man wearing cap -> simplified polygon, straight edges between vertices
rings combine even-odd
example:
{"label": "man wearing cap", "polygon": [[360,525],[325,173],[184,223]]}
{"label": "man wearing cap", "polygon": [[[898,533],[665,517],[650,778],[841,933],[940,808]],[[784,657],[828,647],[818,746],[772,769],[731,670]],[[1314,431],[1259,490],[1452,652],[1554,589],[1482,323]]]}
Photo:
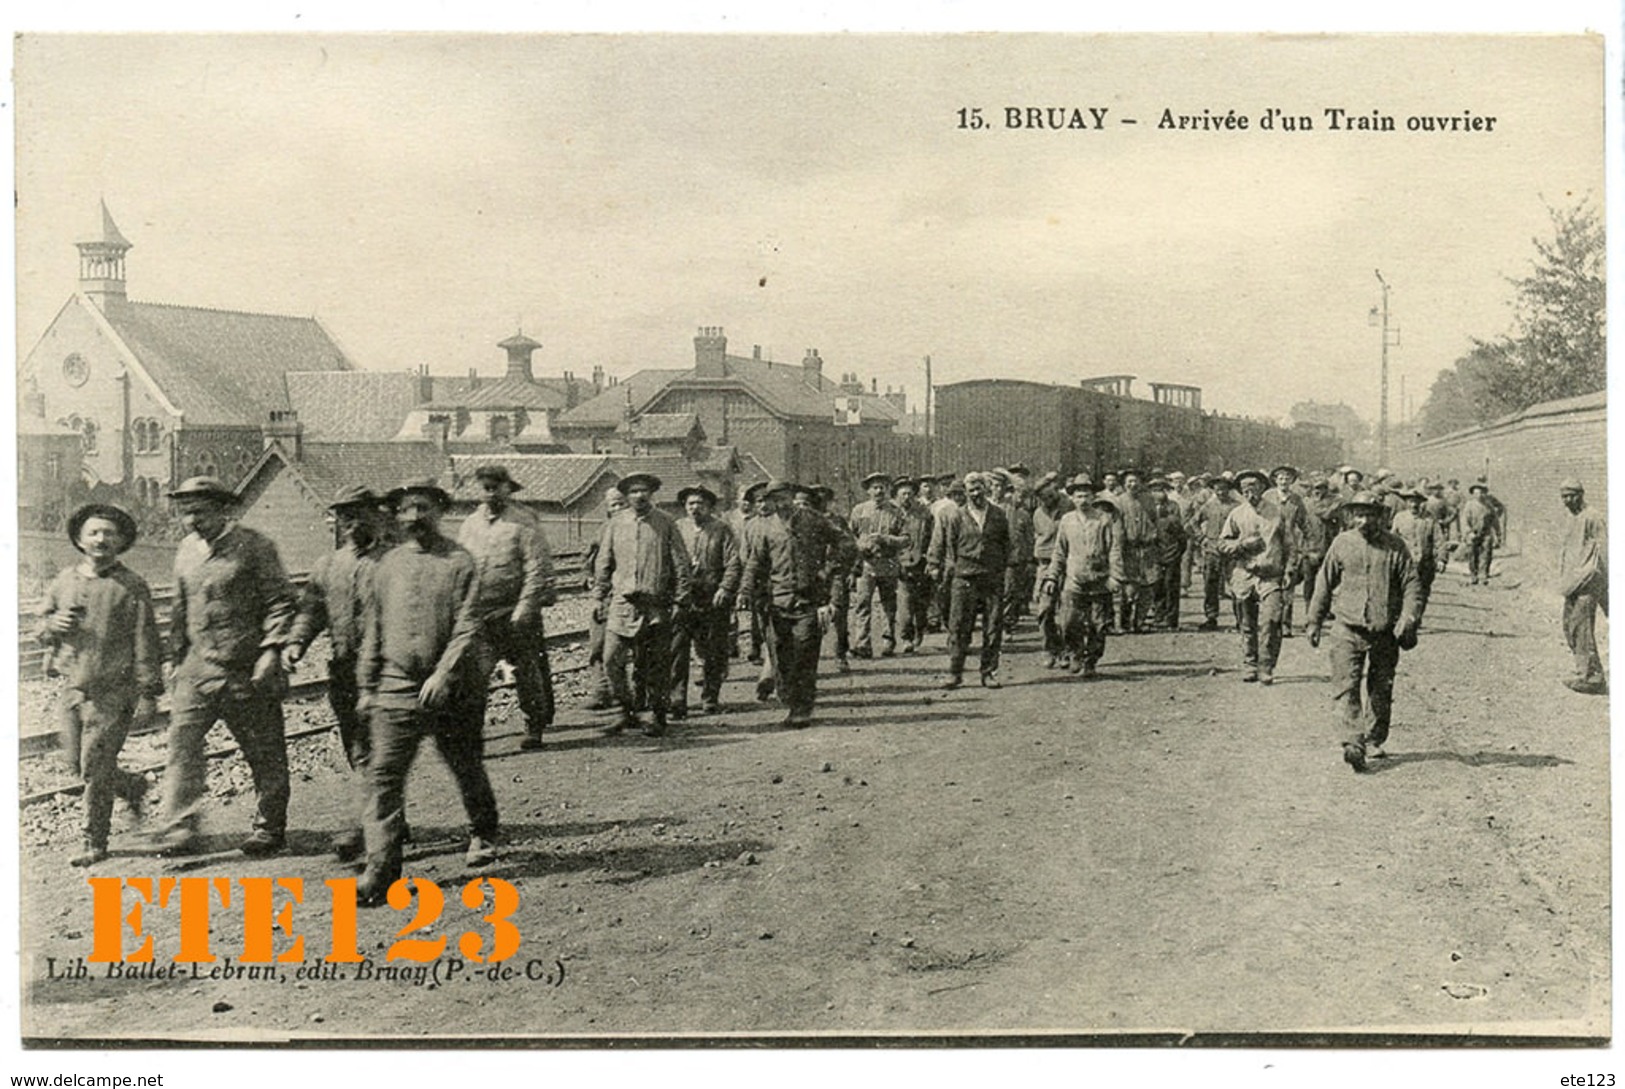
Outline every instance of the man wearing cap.
{"label": "man wearing cap", "polygon": [[1165,477],[1156,477],[1150,482],[1151,508],[1155,531],[1156,579],[1151,588],[1151,607],[1153,611],[1153,622],[1173,631],[1178,630],[1180,609],[1182,562],[1186,547],[1186,533],[1183,514],[1178,503],[1170,496],[1170,483]]}
{"label": "man wearing cap", "polygon": [[1068,482],[1058,480],[1059,474],[1049,471],[1038,483],[1034,496],[1035,504],[1032,516],[1034,531],[1033,553],[1037,596],[1037,619],[1043,641],[1046,669],[1053,669],[1066,651],[1057,619],[1060,603],[1053,589],[1046,592],[1043,587],[1043,577],[1049,569],[1061,519],[1074,508],[1064,489]]}
{"label": "man wearing cap", "polygon": [[[1027,491],[1017,483],[1019,479],[1012,470],[995,470],[991,475],[991,500],[1005,513],[1010,532],[1010,563],[1006,571],[1002,608],[1004,628],[1007,634],[1013,630],[1032,593],[1030,573],[1035,536]],[[1016,465],[1025,473],[1025,466]]]}
{"label": "man wearing cap", "polygon": [[1110,499],[1096,499],[1089,475],[1081,473],[1071,478],[1067,491],[1076,508],[1061,517],[1051,561],[1043,576],[1043,593],[1059,602],[1059,626],[1068,653],[1070,671],[1093,677],[1106,645],[1105,621],[1113,607],[1113,597],[1124,577],[1123,551],[1115,520],[1109,512]]}
{"label": "man wearing cap", "polygon": [[535,515],[511,499],[521,486],[503,465],[486,464],[474,471],[484,497],[482,503],[461,523],[457,543],[474,557],[478,574],[477,608],[481,634],[475,652],[487,679],[499,661],[507,661],[513,672],[518,701],[526,721],[526,732],[520,748],[531,751],[542,747],[544,729],[552,724],[555,712],[551,672],[545,645],[543,608],[554,601],[552,554]]}
{"label": "man wearing cap", "polygon": [[916,482],[908,477],[901,477],[893,482],[893,501],[903,514],[902,535],[906,542],[899,554],[898,611],[901,618],[901,636],[904,654],[915,654],[923,643],[927,630],[929,601],[933,585],[926,573],[926,563],[933,523],[927,505],[915,498]]}
{"label": "man wearing cap", "polygon": [[[1416,646],[1419,584],[1409,549],[1396,535],[1382,527],[1382,503],[1369,491],[1348,496],[1342,510],[1351,526],[1333,539],[1319,573],[1307,620],[1310,646],[1319,647],[1328,614],[1336,619],[1326,636],[1335,700],[1341,708],[1343,758],[1356,773],[1365,770],[1368,756],[1380,757],[1390,729],[1394,680],[1401,649]],[[1362,676],[1365,680],[1371,720],[1369,729],[1363,729]]]}
{"label": "man wearing cap", "polygon": [[1265,500],[1274,503],[1281,512],[1296,543],[1298,559],[1295,566],[1288,571],[1283,599],[1282,637],[1293,637],[1293,616],[1294,590],[1300,577],[1304,543],[1311,533],[1307,505],[1296,487],[1300,474],[1295,466],[1281,465],[1273,469],[1270,475],[1273,485],[1265,494]]}
{"label": "man wearing cap", "polygon": [[[937,478],[939,495],[932,503],[929,509],[933,520],[933,534],[935,534],[945,515],[962,509],[965,499],[962,479],[952,473],[944,473]],[[943,578],[934,582],[929,619],[931,631],[946,630],[950,605],[951,579]]]}
{"label": "man wearing cap", "polygon": [[368,718],[372,747],[366,767],[369,792],[363,826],[367,864],[357,884],[358,902],[371,906],[382,902],[391,884],[400,877],[405,836],[405,786],[411,766],[422,741],[430,737],[456,782],[471,829],[465,861],[473,869],[495,861],[498,807],[483,762],[487,679],[476,653],[481,616],[476,559],[439,531],[441,517],[451,497],[431,479],[402,484],[387,495],[402,540],[374,563],[362,610],[363,634],[357,670],[360,709]]}
{"label": "man wearing cap", "polygon": [[77,868],[106,860],[114,799],[122,798],[138,818],[147,786],[144,777],[119,768],[118,756],[131,727],[150,725],[163,688],[161,647],[150,589],[143,579],[119,560],[138,537],[138,526],[130,513],[112,504],[92,503],[77,508],[67,520],[67,537],[84,559],[60,572],[47,588],[39,608],[38,640],[48,648],[47,675],[66,679],[58,706],[60,752],[71,773],[83,779],[83,851],[69,860]]}
{"label": "man wearing cap", "polygon": [[349,826],[334,837],[334,853],[344,862],[356,858],[362,851],[362,820],[367,789],[364,776],[371,745],[367,724],[357,710],[358,695],[357,668],[362,640],[363,603],[373,565],[383,552],[377,517],[378,497],[364,485],[344,488],[328,507],[332,515],[337,546],[334,551],[319,559],[311,571],[282,658],[290,668],[302,660],[310,644],[324,629],[329,631],[328,699],[338,725],[341,746],[358,782]]}
{"label": "man wearing cap", "polygon": [[811,724],[816,688],[818,660],[823,631],[833,620],[829,599],[831,574],[845,566],[837,555],[848,547],[842,535],[819,512],[795,505],[796,485],[776,481],[764,491],[762,499],[771,505],[772,516],[758,518],[758,528],[743,573],[741,594],[764,601],[768,620],[770,659],[777,672],[776,686],[789,711],[784,725],[798,729]]}
{"label": "man wearing cap", "polygon": [[862,481],[869,498],[853,507],[848,522],[856,541],[861,564],[851,611],[857,632],[851,650],[852,656],[864,659],[873,658],[873,600],[878,595],[883,613],[882,656],[888,657],[895,653],[898,580],[901,570],[898,556],[908,542],[904,532],[904,514],[890,499],[891,477],[876,471]]}
{"label": "man wearing cap", "polygon": [[234,522],[238,496],[215,477],[193,477],[170,493],[187,534],[177,547],[171,615],[171,658],[175,667],[168,740],[163,823],[158,845],[165,854],[186,854],[197,850],[206,770],[205,737],[216,721],[224,721],[250,767],[257,799],[252,833],[241,848],[250,857],[264,857],[283,849],[290,787],[281,700],[287,688],[281,655],[295,615],[295,595],[272,541]]}
{"label": "man wearing cap", "polygon": [[1283,509],[1263,496],[1271,481],[1259,470],[1244,470],[1236,475],[1243,499],[1228,515],[1216,547],[1231,563],[1229,590],[1236,603],[1243,637],[1243,681],[1272,685],[1282,637],[1282,621],[1289,588],[1288,573],[1295,570],[1297,544]]}
{"label": "man wearing cap", "polygon": [[[737,599],[732,624],[730,656],[740,657],[740,644],[743,639],[748,646],[745,655],[751,664],[761,664],[763,633],[757,621],[757,612],[741,594]],[[750,535],[748,527],[757,515],[757,501],[766,481],[750,485],[739,495],[734,507],[721,517],[733,532],[743,564],[749,545]]]}
{"label": "man wearing cap", "polygon": [[680,489],[676,498],[687,514],[676,525],[691,563],[691,606],[674,617],[669,708],[670,718],[686,718],[691,649],[701,658],[701,705],[707,714],[720,711],[720,693],[727,674],[728,625],[741,579],[741,557],[738,542],[728,524],[712,516],[717,496],[701,484]]}
{"label": "man wearing cap", "polygon": [[1312,599],[1320,566],[1331,541],[1341,530],[1340,500],[1330,492],[1325,478],[1317,473],[1309,482],[1308,493],[1303,499],[1305,515],[1301,545],[1298,580],[1302,587],[1302,595],[1306,611]]}
{"label": "man wearing cap", "polygon": [[1566,640],[1574,660],[1574,674],[1563,682],[1575,692],[1600,695],[1607,693],[1607,684],[1595,637],[1595,615],[1599,607],[1607,614],[1608,596],[1606,523],[1595,511],[1586,505],[1584,487],[1577,479],[1569,478],[1560,483],[1560,496],[1569,515],[1560,555],[1559,587],[1564,599],[1562,619]]}
{"label": "man wearing cap", "polygon": [[1458,515],[1461,536],[1468,553],[1470,581],[1471,585],[1489,584],[1494,550],[1500,542],[1501,526],[1496,506],[1488,500],[1488,485],[1480,481],[1470,486],[1468,498],[1463,502]]}
{"label": "man wearing cap", "polygon": [[[589,615],[588,627],[589,641],[588,671],[593,684],[593,693],[586,705],[587,709],[601,711],[615,706],[605,666],[605,624],[602,617],[594,610]],[[594,588],[596,561],[602,543],[602,527],[599,534],[594,538],[583,553],[584,588],[589,595]],[[627,508],[626,499],[617,488],[612,486],[604,492],[604,521],[605,525],[619,513]]]}
{"label": "man wearing cap", "polygon": [[654,721],[643,729],[650,736],[661,736],[666,732],[670,680],[671,622],[673,609],[686,609],[691,603],[692,565],[674,520],[654,507],[652,496],[662,482],[650,473],[632,473],[616,484],[628,500],[629,509],[607,523],[596,565],[595,607],[606,621],[606,668],[620,712],[613,733],[638,725],[636,701],[626,678],[629,658],[637,689],[647,693]]}
{"label": "man wearing cap", "polygon": [[1125,634],[1145,632],[1153,590],[1159,576],[1157,528],[1153,502],[1144,485],[1145,476],[1137,468],[1123,469],[1121,492],[1114,497],[1120,514],[1118,526],[1122,541],[1125,577],[1118,595],[1118,629]]}
{"label": "man wearing cap", "polygon": [[1405,542],[1411,553],[1418,580],[1417,622],[1419,626],[1424,616],[1434,581],[1444,556],[1443,531],[1427,512],[1425,494],[1414,488],[1395,493],[1407,503],[1407,508],[1393,515],[1391,521],[1392,532]]}
{"label": "man wearing cap", "polygon": [[834,653],[837,670],[843,674],[849,672],[850,630],[849,616],[854,577],[860,559],[856,539],[847,522],[832,508],[836,493],[831,486],[824,484],[807,485],[795,484],[791,488],[792,507],[815,513],[825,520],[839,542],[839,546],[830,551],[824,575],[828,588]]}
{"label": "man wearing cap", "polygon": [[1203,600],[1204,620],[1199,629],[1205,631],[1218,631],[1220,600],[1224,581],[1225,559],[1217,545],[1231,510],[1235,508],[1238,501],[1231,492],[1231,479],[1221,474],[1211,478],[1212,496],[1198,508],[1193,517],[1193,535],[1200,544],[1203,567]]}
{"label": "man wearing cap", "polygon": [[1010,563],[1010,538],[1007,518],[1001,509],[988,501],[989,484],[984,473],[972,472],[965,479],[966,506],[937,523],[928,555],[928,573],[951,579],[949,624],[950,642],[949,675],[943,686],[950,689],[962,686],[964,665],[969,650],[971,634],[978,612],[983,618],[980,664],[981,682],[985,688],[1001,688],[998,673],[1003,632],[1002,605],[1005,575]]}

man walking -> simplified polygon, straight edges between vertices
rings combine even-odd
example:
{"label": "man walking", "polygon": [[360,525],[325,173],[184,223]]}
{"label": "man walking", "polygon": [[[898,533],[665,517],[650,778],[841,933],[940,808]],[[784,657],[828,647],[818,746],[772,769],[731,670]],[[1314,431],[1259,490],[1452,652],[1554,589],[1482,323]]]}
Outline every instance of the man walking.
{"label": "man walking", "polygon": [[367,723],[356,708],[359,697],[357,670],[363,635],[363,605],[374,565],[383,552],[377,517],[378,497],[364,485],[344,488],[329,507],[334,519],[337,548],[317,562],[310,574],[282,659],[290,668],[302,660],[309,645],[324,629],[329,631],[328,698],[336,720],[345,757],[357,780],[351,823],[334,837],[333,851],[341,861],[351,861],[361,854],[363,843],[362,825],[367,791],[365,775],[371,744]]}
{"label": "man walking", "polygon": [[1288,590],[1287,574],[1296,564],[1296,543],[1284,513],[1277,504],[1263,500],[1270,480],[1259,470],[1246,470],[1236,475],[1244,500],[1229,512],[1216,549],[1231,562],[1230,591],[1237,605],[1243,640],[1243,681],[1271,685],[1280,649],[1285,601]]}
{"label": "man walking", "polygon": [[669,704],[669,716],[674,719],[686,718],[691,649],[701,658],[701,706],[708,715],[720,712],[720,695],[728,667],[728,626],[741,580],[741,558],[738,543],[729,525],[712,516],[717,496],[701,484],[680,489],[678,499],[688,516],[678,522],[678,530],[691,563],[691,606],[675,617]]}
{"label": "man walking", "polygon": [[1409,548],[1418,578],[1418,602],[1416,614],[1418,626],[1423,619],[1436,575],[1444,557],[1443,531],[1427,512],[1425,494],[1413,488],[1397,493],[1408,504],[1407,508],[1392,516],[1392,530]]}
{"label": "man walking", "polygon": [[1008,523],[1003,511],[988,500],[988,482],[984,473],[972,472],[965,477],[966,506],[942,519],[935,528],[928,557],[928,572],[934,577],[951,577],[949,621],[950,663],[945,688],[959,688],[963,683],[963,670],[977,613],[983,617],[980,669],[982,686],[995,689],[1002,687],[998,677],[1003,632],[1002,607],[1005,575],[1010,563],[1010,540]]}
{"label": "man walking", "polygon": [[527,723],[520,748],[528,751],[542,748],[544,729],[552,724],[555,712],[553,688],[543,625],[543,608],[554,601],[552,557],[546,539],[533,513],[511,500],[521,486],[503,465],[482,465],[474,472],[485,499],[461,525],[457,543],[474,558],[478,575],[477,609],[481,635],[475,651],[487,679],[499,661],[506,660],[513,671],[518,701]]}
{"label": "man walking", "polygon": [[471,869],[486,866],[496,859],[497,805],[483,762],[483,730],[488,686],[473,651],[480,622],[476,562],[467,552],[440,532],[440,519],[451,497],[431,479],[407,483],[388,493],[402,541],[376,562],[363,606],[363,636],[358,665],[359,708],[368,720],[372,744],[366,772],[370,788],[364,824],[366,867],[357,885],[358,902],[369,907],[382,903],[391,885],[400,877],[405,836],[405,784],[421,741],[430,737],[456,782],[471,829],[465,860]]}
{"label": "man walking", "polygon": [[1051,561],[1043,577],[1044,593],[1058,602],[1059,623],[1072,672],[1093,678],[1106,644],[1105,622],[1113,606],[1113,597],[1124,576],[1122,547],[1114,520],[1108,512],[1096,506],[1091,479],[1081,472],[1068,483],[1067,491],[1076,508],[1059,519]]}
{"label": "man walking", "polygon": [[[1419,584],[1409,550],[1397,536],[1382,527],[1383,504],[1372,492],[1359,492],[1348,498],[1341,508],[1350,526],[1332,541],[1320,570],[1308,617],[1308,638],[1312,647],[1321,645],[1323,624],[1331,614],[1336,620],[1327,637],[1335,700],[1342,711],[1343,760],[1356,772],[1365,771],[1368,757],[1382,757],[1390,728],[1394,680],[1401,649],[1416,646]],[[1361,691],[1364,676],[1371,722],[1365,729]]]}
{"label": "man walking", "polygon": [[1225,570],[1225,557],[1217,546],[1231,510],[1236,507],[1237,501],[1232,494],[1230,478],[1216,474],[1211,481],[1212,496],[1196,510],[1193,527],[1200,545],[1202,558],[1204,620],[1199,629],[1203,631],[1217,631],[1219,627],[1219,610]]}
{"label": "man walking", "polygon": [[234,521],[238,496],[215,477],[192,477],[170,493],[187,534],[176,551],[171,619],[171,654],[174,670],[160,851],[176,855],[196,852],[206,770],[205,737],[216,721],[224,721],[249,765],[257,795],[252,834],[240,846],[248,857],[266,857],[284,847],[290,788],[281,701],[287,686],[281,655],[295,615],[295,593],[271,541]]}
{"label": "man walking", "polygon": [[671,625],[673,610],[687,608],[691,601],[691,563],[674,520],[654,507],[652,496],[662,482],[649,473],[632,473],[616,484],[628,501],[629,509],[607,523],[595,569],[596,610],[606,622],[606,670],[620,713],[612,734],[639,725],[636,699],[627,677],[627,663],[630,658],[635,689],[647,693],[653,717],[643,733],[656,737],[666,734],[670,677]]}
{"label": "man walking", "polygon": [[1458,514],[1461,537],[1467,550],[1471,585],[1489,584],[1494,551],[1500,543],[1501,527],[1496,505],[1489,501],[1487,484],[1476,481],[1469,489],[1469,495],[1462,504]]}
{"label": "man walking", "polygon": [[1606,616],[1608,607],[1607,548],[1606,522],[1586,504],[1584,486],[1571,477],[1560,484],[1560,497],[1569,514],[1560,557],[1559,587],[1564,599],[1563,623],[1566,640],[1574,659],[1574,674],[1563,682],[1571,689],[1584,694],[1601,695],[1607,693],[1607,684],[1595,637],[1595,616],[1599,606]]}
{"label": "man walking", "polygon": [[903,477],[893,483],[893,500],[904,515],[902,534],[906,542],[899,555],[898,610],[901,617],[901,636],[904,654],[915,654],[922,645],[927,631],[929,606],[932,584],[926,573],[926,563],[933,523],[928,507],[914,496],[916,481]]}
{"label": "man walking", "polygon": [[899,555],[907,543],[903,512],[888,498],[892,483],[888,474],[877,472],[869,475],[863,482],[869,498],[853,508],[848,519],[861,561],[851,613],[857,629],[850,655],[862,659],[873,658],[873,601],[878,595],[883,615],[882,658],[895,654],[898,580],[901,572]]}

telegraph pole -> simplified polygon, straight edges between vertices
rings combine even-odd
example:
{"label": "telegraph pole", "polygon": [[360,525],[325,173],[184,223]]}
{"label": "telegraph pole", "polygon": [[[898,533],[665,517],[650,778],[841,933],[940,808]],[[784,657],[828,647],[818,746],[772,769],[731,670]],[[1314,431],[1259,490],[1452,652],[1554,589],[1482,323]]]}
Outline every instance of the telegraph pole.
{"label": "telegraph pole", "polygon": [[1385,468],[1388,463],[1388,448],[1389,428],[1388,405],[1389,368],[1388,364],[1389,334],[1389,298],[1390,288],[1379,270],[1374,270],[1377,279],[1382,288],[1381,329],[1381,356],[1379,446],[1378,463]]}
{"label": "telegraph pole", "polygon": [[936,468],[934,458],[934,438],[932,430],[932,366],[930,354],[924,357],[925,375],[925,472],[934,472]]}

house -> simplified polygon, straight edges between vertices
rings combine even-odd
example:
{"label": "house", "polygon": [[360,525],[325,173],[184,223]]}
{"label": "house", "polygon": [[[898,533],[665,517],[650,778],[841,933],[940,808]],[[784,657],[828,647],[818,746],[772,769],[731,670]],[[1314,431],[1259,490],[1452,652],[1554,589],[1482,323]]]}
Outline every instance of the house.
{"label": "house", "polygon": [[695,337],[692,367],[644,369],[558,417],[554,431],[580,453],[638,449],[653,454],[660,444],[692,441],[691,418],[713,445],[735,447],[772,476],[831,485],[848,503],[861,493],[861,479],[872,471],[911,472],[922,469],[924,442],[897,429],[904,415],[900,394],[881,395],[873,381],[867,388],[855,373],[843,374],[839,383],[823,374],[824,362],[817,349],[808,349],[798,366],[763,360],[759,346],[747,357],[729,354],[723,328],[702,326]]}

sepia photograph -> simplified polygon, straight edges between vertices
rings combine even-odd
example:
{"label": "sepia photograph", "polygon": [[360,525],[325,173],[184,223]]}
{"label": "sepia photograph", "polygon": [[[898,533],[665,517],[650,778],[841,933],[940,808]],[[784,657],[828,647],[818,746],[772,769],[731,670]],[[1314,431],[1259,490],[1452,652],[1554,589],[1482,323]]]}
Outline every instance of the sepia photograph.
{"label": "sepia photograph", "polygon": [[1607,1048],[1612,1030],[1606,287],[1607,72],[1602,34],[47,33],[13,39],[21,1047],[818,1047]]}

